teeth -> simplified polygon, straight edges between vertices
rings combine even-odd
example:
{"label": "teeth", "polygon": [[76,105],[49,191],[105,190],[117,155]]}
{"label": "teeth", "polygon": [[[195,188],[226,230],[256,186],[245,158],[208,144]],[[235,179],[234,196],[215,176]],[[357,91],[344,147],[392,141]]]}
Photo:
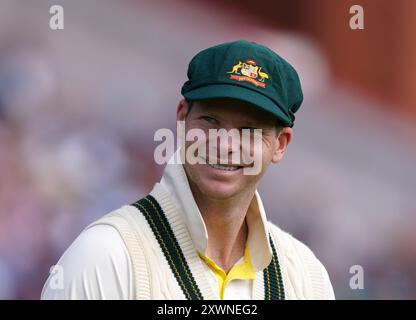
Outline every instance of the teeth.
{"label": "teeth", "polygon": [[230,171],[234,171],[239,169],[239,167],[235,166],[222,165],[216,164],[209,164],[211,167],[222,170]]}

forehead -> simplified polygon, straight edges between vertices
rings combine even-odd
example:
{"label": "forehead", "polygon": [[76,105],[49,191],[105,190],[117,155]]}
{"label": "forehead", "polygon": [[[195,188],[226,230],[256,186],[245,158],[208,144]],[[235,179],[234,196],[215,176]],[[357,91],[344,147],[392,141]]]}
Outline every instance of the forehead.
{"label": "forehead", "polygon": [[276,119],[266,111],[263,111],[257,107],[245,102],[233,99],[212,99],[214,100],[194,101],[192,105],[192,110],[195,110],[196,113],[214,115],[220,118],[235,121],[242,121],[269,125],[273,125],[276,123]]}

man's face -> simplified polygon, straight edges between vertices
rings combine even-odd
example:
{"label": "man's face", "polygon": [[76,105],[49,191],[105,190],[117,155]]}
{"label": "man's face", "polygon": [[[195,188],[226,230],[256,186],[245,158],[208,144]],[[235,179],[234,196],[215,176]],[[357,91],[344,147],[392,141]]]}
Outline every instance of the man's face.
{"label": "man's face", "polygon": [[[190,184],[193,190],[197,190],[204,195],[214,199],[225,199],[243,195],[255,190],[262,176],[271,162],[276,163],[280,161],[291,138],[292,130],[288,126],[280,130],[276,129],[276,120],[265,112],[260,111],[247,103],[229,99],[216,99],[218,100],[194,101],[191,109],[183,99],[178,106],[177,121],[185,120],[185,134],[194,129],[199,129],[207,139],[199,139],[198,143],[205,145],[206,153],[197,156],[205,159],[204,163],[190,164],[186,158],[184,166]],[[209,139],[211,129],[217,130],[224,129],[229,132],[239,133],[239,139],[232,141],[232,136],[222,142],[217,139],[216,143]],[[247,174],[247,168],[253,167],[253,163],[248,164],[243,158],[244,153],[254,156],[259,164],[255,174]],[[220,158],[224,159],[228,157],[227,165],[220,166],[207,163],[220,163]],[[254,129],[261,129],[261,135],[258,139],[254,139]],[[185,141],[185,151],[196,142],[192,141]],[[242,138],[243,128],[245,130],[247,141]],[[236,146],[235,141],[240,142]],[[212,149],[215,144],[215,150]]]}

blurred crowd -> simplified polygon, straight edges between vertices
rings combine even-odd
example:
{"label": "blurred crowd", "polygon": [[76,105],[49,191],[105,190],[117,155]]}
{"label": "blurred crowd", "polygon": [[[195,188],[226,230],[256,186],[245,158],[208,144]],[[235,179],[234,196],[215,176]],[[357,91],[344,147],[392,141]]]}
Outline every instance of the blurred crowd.
{"label": "blurred crowd", "polygon": [[[160,168],[154,164],[151,144],[122,134],[94,121],[68,118],[58,110],[45,112],[42,105],[37,111],[30,109],[40,107],[28,100],[24,101],[28,112],[34,111],[30,116],[26,113],[22,116],[13,114],[18,101],[8,96],[14,89],[20,100],[26,93],[21,87],[21,81],[26,81],[26,73],[19,74],[19,70],[11,68],[8,74],[1,74],[0,87],[16,86],[0,96],[0,166],[1,170],[0,187],[0,298],[38,298],[42,284],[45,280],[49,269],[78,233],[90,222],[120,205],[133,202],[145,193],[159,177]],[[15,63],[27,64],[31,58],[29,54]]]}
{"label": "blurred crowd", "polygon": [[[269,170],[259,190],[270,219],[309,245],[328,269],[337,298],[367,299],[388,298],[416,298],[416,169],[416,123],[388,112],[371,99],[332,81],[325,56],[314,42],[297,34],[258,30],[245,34],[220,23],[201,36],[202,29],[190,30],[177,21],[176,12],[191,13],[182,0],[174,12],[159,4],[135,6],[107,1],[108,7],[100,7],[90,0],[79,13],[74,2],[63,1],[66,12],[65,30],[59,33],[48,30],[48,1],[39,1],[38,7],[23,1],[2,0],[0,7],[0,299],[38,299],[50,268],[84,227],[99,217],[146,194],[160,178],[164,168],[154,163],[154,132],[160,127],[175,128],[175,112],[189,59],[200,49],[219,42],[248,36],[275,49],[299,68],[305,91],[305,100],[295,125],[295,137],[283,163]],[[349,284],[352,265],[361,265],[364,271],[364,290],[352,290]],[[205,10],[197,6],[192,13],[203,21],[209,19]],[[161,33],[158,38],[147,36],[148,30]],[[218,14],[217,21],[230,21]],[[119,21],[118,27],[110,24]]]}

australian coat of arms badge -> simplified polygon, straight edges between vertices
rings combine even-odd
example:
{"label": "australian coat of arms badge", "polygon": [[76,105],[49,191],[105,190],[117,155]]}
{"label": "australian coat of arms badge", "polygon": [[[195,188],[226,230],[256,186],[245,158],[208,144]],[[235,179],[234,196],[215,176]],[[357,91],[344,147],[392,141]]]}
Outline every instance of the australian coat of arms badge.
{"label": "australian coat of arms badge", "polygon": [[230,79],[241,81],[246,81],[251,83],[258,87],[266,88],[265,80],[269,78],[268,74],[262,71],[262,67],[257,65],[256,61],[249,59],[244,62],[240,61],[235,65],[233,66],[231,71],[227,72],[231,74]]}

